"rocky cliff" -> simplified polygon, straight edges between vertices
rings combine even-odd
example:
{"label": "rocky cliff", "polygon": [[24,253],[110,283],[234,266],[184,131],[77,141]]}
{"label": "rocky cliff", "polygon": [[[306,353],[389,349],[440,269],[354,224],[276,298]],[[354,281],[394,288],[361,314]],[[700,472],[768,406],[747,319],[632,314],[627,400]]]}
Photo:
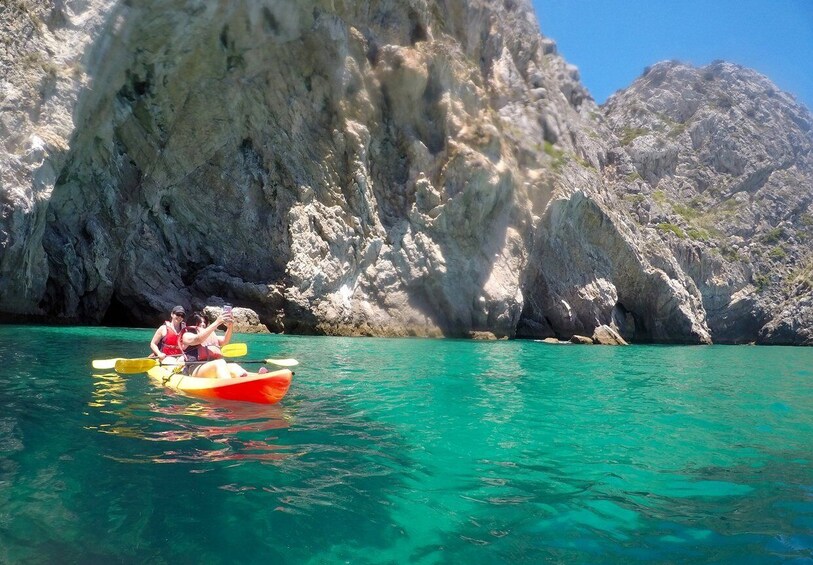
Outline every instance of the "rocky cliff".
{"label": "rocky cliff", "polygon": [[756,72],[720,61],[702,69],[668,61],[651,67],[627,89],[613,96],[605,105],[608,121],[632,164],[620,169],[622,202],[645,231],[667,245],[699,289],[712,335],[717,342],[813,343],[813,256],[810,249],[813,236],[813,117],[808,110]]}
{"label": "rocky cliff", "polygon": [[[724,81],[735,80],[746,89],[769,84],[762,77],[726,65],[700,70],[660,64],[600,110],[579,82],[578,72],[557,54],[555,42],[541,36],[528,0],[295,1],[15,1],[2,8],[0,148],[0,310],[10,319],[153,325],[175,302],[197,307],[223,299],[254,309],[272,330],[337,334],[566,337],[613,325],[628,339],[699,343],[723,340],[809,343],[810,277],[803,237],[810,206],[810,115],[777,90],[764,107],[739,98]],[[710,216],[740,192],[759,195],[720,222]],[[707,90],[695,92],[675,71],[696,75]],[[775,132],[757,149],[752,141],[763,127]],[[730,107],[713,98],[728,89]]]}

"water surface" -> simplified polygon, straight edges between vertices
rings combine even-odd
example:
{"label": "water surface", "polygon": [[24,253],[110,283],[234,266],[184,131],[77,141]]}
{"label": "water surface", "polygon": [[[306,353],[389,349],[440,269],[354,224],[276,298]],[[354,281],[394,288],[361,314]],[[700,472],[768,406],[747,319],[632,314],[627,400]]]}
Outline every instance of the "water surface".
{"label": "water surface", "polygon": [[527,341],[495,342],[239,335],[249,346],[248,358],[295,357],[301,361],[288,396],[275,406],[199,401],[152,386],[144,375],[92,374],[90,359],[145,354],[152,330],[0,326],[0,563],[448,563],[813,562],[813,349],[776,347],[556,346]]}

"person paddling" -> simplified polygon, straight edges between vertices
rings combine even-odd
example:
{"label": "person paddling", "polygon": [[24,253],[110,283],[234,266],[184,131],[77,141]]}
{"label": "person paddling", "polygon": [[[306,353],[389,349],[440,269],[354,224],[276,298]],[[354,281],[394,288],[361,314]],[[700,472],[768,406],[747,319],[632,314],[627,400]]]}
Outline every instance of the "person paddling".
{"label": "person paddling", "polygon": [[154,356],[158,358],[162,363],[180,363],[183,359],[182,336],[186,329],[185,318],[185,309],[179,305],[172,308],[170,320],[164,322],[156,331],[151,341],[150,346]]}
{"label": "person paddling", "polygon": [[[190,324],[182,336],[182,346],[187,363],[184,367],[183,372],[188,375],[205,378],[230,378],[246,376],[247,372],[236,363],[227,363],[220,353],[220,348],[230,342],[233,330],[234,319],[230,314],[221,314],[211,325],[207,325],[204,315],[195,312],[190,318]],[[224,336],[218,336],[214,331],[225,322],[227,328]]]}

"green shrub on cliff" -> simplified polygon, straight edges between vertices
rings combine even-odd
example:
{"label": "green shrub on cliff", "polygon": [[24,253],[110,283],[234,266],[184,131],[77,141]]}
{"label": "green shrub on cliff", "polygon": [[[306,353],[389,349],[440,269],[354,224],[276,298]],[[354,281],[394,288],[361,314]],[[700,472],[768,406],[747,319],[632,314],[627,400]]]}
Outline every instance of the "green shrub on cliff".
{"label": "green shrub on cliff", "polygon": [[763,235],[760,239],[762,243],[767,244],[774,244],[778,242],[784,235],[784,231],[781,227],[777,227],[772,229]]}
{"label": "green shrub on cliff", "polygon": [[627,146],[636,138],[649,133],[649,130],[642,128],[624,128],[621,136],[620,141],[623,146]]}
{"label": "green shrub on cliff", "polygon": [[784,259],[787,255],[786,251],[781,246],[777,246],[769,251],[768,256],[773,259]]}
{"label": "green shrub on cliff", "polygon": [[559,171],[564,165],[567,161],[567,157],[563,151],[558,149],[549,141],[544,141],[544,151],[548,156],[552,158],[552,167],[554,171]]}
{"label": "green shrub on cliff", "polygon": [[690,227],[692,228],[687,229],[687,235],[693,240],[706,242],[712,239],[708,231],[704,229],[695,227]]}
{"label": "green shrub on cliff", "polygon": [[685,239],[686,235],[680,227],[674,224],[670,223],[660,223],[657,227],[659,230],[665,233],[672,233],[676,235],[679,239]]}
{"label": "green shrub on cliff", "polygon": [[753,282],[758,292],[762,292],[764,290],[770,285],[770,278],[768,275],[761,273],[756,273],[753,278]]}

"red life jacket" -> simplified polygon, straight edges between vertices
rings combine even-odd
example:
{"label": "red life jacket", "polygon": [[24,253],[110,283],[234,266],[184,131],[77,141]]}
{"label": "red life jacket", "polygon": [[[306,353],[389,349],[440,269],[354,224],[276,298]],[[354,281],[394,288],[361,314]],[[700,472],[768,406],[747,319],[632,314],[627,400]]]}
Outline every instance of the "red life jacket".
{"label": "red life jacket", "polygon": [[182,336],[186,329],[186,325],[182,323],[180,332],[176,333],[172,323],[170,322],[164,322],[167,327],[167,331],[161,343],[161,350],[165,355],[174,356],[184,355],[181,347],[182,343]]}
{"label": "red life jacket", "polygon": [[[185,350],[186,360],[189,361],[208,361],[222,358],[222,355],[219,351],[219,347],[212,345],[205,345],[201,344],[196,346],[190,346]],[[199,328],[195,326],[187,326],[184,330],[194,334],[198,333]],[[210,347],[217,347],[217,350],[210,349]]]}

